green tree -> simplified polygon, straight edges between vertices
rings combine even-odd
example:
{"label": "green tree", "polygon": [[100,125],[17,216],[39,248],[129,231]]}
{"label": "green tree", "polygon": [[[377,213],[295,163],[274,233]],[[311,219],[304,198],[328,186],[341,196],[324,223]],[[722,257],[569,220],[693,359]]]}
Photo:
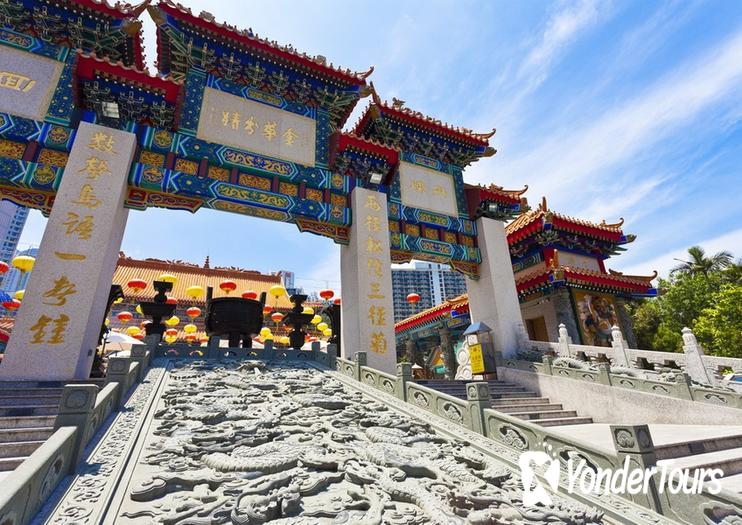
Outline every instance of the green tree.
{"label": "green tree", "polygon": [[735,284],[724,284],[718,292],[714,295],[713,300],[709,306],[703,309],[693,327],[694,332],[700,344],[709,353],[721,356],[742,358],[742,286]]}
{"label": "green tree", "polygon": [[705,250],[699,246],[694,246],[688,249],[689,260],[676,259],[682,263],[672,269],[671,274],[676,273],[694,275],[700,274],[707,276],[711,273],[720,271],[732,265],[733,263],[733,258],[731,253],[727,251],[720,251],[710,257],[706,257]]}

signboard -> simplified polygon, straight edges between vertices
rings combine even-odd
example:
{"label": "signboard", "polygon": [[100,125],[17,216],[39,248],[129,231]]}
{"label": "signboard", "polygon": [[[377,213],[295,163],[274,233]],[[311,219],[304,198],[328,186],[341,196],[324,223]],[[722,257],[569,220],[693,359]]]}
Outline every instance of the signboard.
{"label": "signboard", "polygon": [[402,203],[406,206],[417,208],[458,218],[458,211],[453,177],[446,173],[405,162],[400,162],[399,168],[401,197]]}
{"label": "signboard", "polygon": [[0,111],[40,121],[44,120],[65,64],[56,60],[19,50],[3,46],[0,55]]}
{"label": "signboard", "polygon": [[226,145],[308,166],[315,166],[316,120],[238,96],[207,87],[205,89],[197,133],[199,139]]}
{"label": "signboard", "polygon": [[485,372],[485,368],[482,347],[481,343],[468,346],[472,373],[473,374],[480,374]]}

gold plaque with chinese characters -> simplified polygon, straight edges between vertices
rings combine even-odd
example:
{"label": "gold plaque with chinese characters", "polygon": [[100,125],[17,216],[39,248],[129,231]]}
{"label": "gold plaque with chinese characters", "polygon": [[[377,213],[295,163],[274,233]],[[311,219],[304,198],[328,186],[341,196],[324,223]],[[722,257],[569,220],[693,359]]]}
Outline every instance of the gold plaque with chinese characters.
{"label": "gold plaque with chinese characters", "polygon": [[205,88],[197,134],[198,138],[212,142],[224,144],[252,152],[308,166],[315,166],[316,120],[211,88]]}
{"label": "gold plaque with chinese characters", "polygon": [[417,208],[458,218],[454,181],[452,175],[406,162],[400,162],[399,174],[402,203],[406,206]]}

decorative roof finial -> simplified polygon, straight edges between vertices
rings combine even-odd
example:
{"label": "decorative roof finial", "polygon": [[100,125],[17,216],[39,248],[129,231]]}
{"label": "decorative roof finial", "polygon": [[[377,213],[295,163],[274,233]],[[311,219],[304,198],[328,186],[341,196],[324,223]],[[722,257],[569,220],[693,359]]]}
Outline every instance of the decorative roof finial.
{"label": "decorative roof finial", "polygon": [[545,195],[544,197],[543,195],[542,200],[539,206],[539,210],[543,211],[547,211],[548,210],[547,201]]}
{"label": "decorative roof finial", "polygon": [[397,110],[402,109],[405,103],[405,101],[397,98],[396,97],[392,97],[392,108]]}
{"label": "decorative roof finial", "polygon": [[209,269],[210,267],[210,262],[209,255],[207,255],[205,259],[203,267],[206,269]]}

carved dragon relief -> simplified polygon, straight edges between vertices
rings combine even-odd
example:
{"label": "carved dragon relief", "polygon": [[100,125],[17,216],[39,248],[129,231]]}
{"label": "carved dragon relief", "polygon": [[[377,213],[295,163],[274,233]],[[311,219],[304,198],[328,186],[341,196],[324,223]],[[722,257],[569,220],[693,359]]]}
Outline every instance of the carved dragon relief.
{"label": "carved dragon relief", "polygon": [[561,498],[552,507],[523,507],[521,479],[506,466],[464,442],[439,433],[427,423],[405,415],[346,386],[332,376],[311,368],[278,365],[260,369],[243,364],[192,362],[174,368],[159,402],[150,432],[128,488],[128,494],[115,523],[150,523],[187,524],[228,523],[244,525],[260,523],[295,524],[347,523],[369,524],[546,523],[595,524],[604,522],[602,512]]}

